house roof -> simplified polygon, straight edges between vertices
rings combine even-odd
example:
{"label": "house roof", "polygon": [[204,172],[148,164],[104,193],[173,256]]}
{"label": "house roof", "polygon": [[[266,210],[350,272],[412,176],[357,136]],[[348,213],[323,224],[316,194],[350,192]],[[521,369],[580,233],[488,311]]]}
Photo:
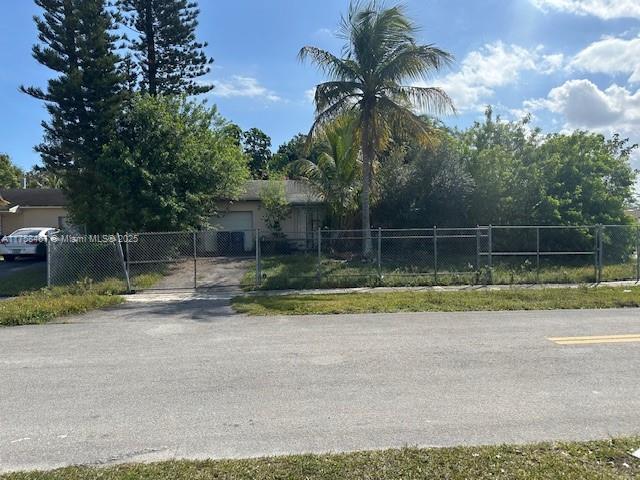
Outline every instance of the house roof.
{"label": "house roof", "polygon": [[[0,211],[6,211],[15,206],[26,207],[64,207],[69,203],[61,189],[0,189]],[[284,180],[286,200],[292,204],[320,204],[324,202],[323,197],[309,183],[298,180]],[[262,189],[268,184],[269,180],[250,180],[246,184],[244,193],[240,195],[238,201],[259,201]]]}
{"label": "house roof", "polygon": [[[287,201],[292,204],[320,204],[325,202],[322,195],[315,190],[309,183],[298,180],[283,180],[285,187],[285,193]],[[259,201],[262,189],[269,183],[269,180],[251,180],[246,183],[245,192],[239,196],[239,201]]]}
{"label": "house roof", "polygon": [[68,202],[61,189],[0,189],[0,210],[7,210],[15,206],[26,207],[65,207]]}

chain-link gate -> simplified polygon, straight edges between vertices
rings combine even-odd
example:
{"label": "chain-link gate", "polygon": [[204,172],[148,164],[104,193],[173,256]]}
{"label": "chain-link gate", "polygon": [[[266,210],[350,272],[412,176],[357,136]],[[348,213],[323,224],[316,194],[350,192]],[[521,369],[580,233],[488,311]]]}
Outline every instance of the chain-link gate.
{"label": "chain-link gate", "polygon": [[107,236],[60,237],[49,242],[48,285],[64,285],[88,279],[97,282],[107,280],[122,282],[128,289],[206,289],[229,288],[297,289],[330,287],[486,284],[583,283],[620,280],[640,280],[640,227],[636,225],[596,225],[592,226],[481,226],[470,228],[374,229],[369,233],[362,230],[320,230],[305,233],[293,232],[262,233],[257,230],[147,233]]}

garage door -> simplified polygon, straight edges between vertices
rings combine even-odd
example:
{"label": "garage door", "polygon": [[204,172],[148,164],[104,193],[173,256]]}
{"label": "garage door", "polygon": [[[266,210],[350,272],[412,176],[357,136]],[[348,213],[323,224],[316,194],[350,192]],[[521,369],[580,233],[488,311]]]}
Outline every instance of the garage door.
{"label": "garage door", "polygon": [[253,215],[251,211],[235,211],[233,212],[229,212],[218,218],[213,218],[211,222],[222,230],[231,231],[238,231],[253,230]]}
{"label": "garage door", "polygon": [[230,232],[244,232],[244,249],[247,253],[253,249],[254,239],[252,229],[253,231],[253,212],[249,211],[236,211],[232,212],[229,212],[220,217],[212,218],[210,223],[220,230]]}

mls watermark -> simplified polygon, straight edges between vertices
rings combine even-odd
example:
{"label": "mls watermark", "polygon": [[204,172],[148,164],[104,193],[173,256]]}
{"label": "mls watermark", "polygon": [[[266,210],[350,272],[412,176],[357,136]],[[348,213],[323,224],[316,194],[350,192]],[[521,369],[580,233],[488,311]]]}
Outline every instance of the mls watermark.
{"label": "mls watermark", "polygon": [[139,234],[112,234],[90,235],[62,234],[57,234],[49,237],[49,240],[53,243],[70,243],[75,244],[90,243],[101,244],[124,243],[139,243]]}

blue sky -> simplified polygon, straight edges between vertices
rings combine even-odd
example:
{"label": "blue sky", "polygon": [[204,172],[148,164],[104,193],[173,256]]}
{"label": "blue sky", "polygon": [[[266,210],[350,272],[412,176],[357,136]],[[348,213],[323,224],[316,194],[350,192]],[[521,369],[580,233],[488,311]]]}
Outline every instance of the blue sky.
{"label": "blue sky", "polygon": [[[433,43],[455,54],[456,61],[452,68],[426,83],[444,87],[453,98],[460,113],[443,119],[446,123],[463,127],[481,117],[485,105],[490,104],[505,118],[517,118],[527,111],[533,114],[535,124],[550,132],[584,128],[608,134],[618,132],[640,143],[640,0],[409,0],[405,2],[409,13],[422,28],[418,39],[424,43]],[[333,35],[348,0],[200,0],[201,11],[199,37],[209,43],[207,51],[216,61],[207,79],[217,86],[207,99],[216,104],[223,116],[245,128],[258,127],[272,137],[274,149],[297,133],[307,131],[313,119],[313,107],[308,94],[323,77],[312,66],[299,63],[295,56],[302,45],[314,45],[339,53],[342,42]],[[31,0],[5,0],[4,14],[0,19],[0,104],[2,108],[2,127],[0,131],[0,152],[7,152],[18,165],[27,168],[40,160],[32,148],[42,137],[41,121],[47,117],[43,105],[18,91],[19,84],[44,85],[51,73],[31,59],[30,49],[37,37],[32,16],[40,12]],[[640,168],[638,155],[633,163]]]}

